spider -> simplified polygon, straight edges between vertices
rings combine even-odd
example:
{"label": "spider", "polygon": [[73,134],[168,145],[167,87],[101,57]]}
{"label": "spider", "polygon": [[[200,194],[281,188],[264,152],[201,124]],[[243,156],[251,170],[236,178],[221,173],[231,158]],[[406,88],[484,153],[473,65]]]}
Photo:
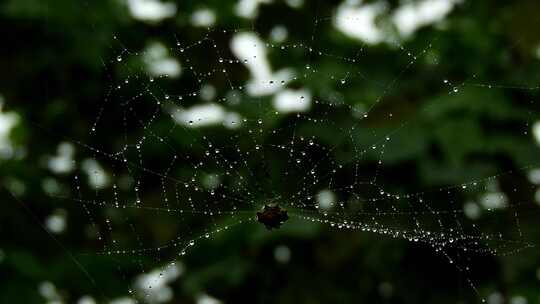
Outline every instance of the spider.
{"label": "spider", "polygon": [[277,205],[273,206],[269,205],[265,205],[261,212],[256,212],[258,222],[264,224],[267,229],[270,230],[274,228],[279,228],[289,218],[285,209],[283,209]]}

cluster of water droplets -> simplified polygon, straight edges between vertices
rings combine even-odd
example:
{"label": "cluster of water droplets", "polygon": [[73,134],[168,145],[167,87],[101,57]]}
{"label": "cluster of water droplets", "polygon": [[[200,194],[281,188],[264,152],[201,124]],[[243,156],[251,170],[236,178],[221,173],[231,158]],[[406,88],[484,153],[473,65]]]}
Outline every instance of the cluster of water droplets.
{"label": "cluster of water droplets", "polygon": [[[250,93],[248,81],[238,78],[252,62],[258,62],[261,58],[234,58],[227,50],[229,45],[219,45],[210,33],[200,40],[190,43],[178,42],[166,51],[182,60],[184,76],[191,79],[191,85],[177,90],[168,90],[177,78],[167,74],[150,76],[143,68],[134,68],[132,63],[145,56],[144,52],[134,52],[122,46],[120,54],[108,63],[114,71],[109,89],[89,129],[92,134],[108,131],[99,127],[110,119],[116,119],[119,128],[124,130],[124,137],[114,152],[81,143],[77,143],[95,158],[112,168],[114,176],[111,188],[83,190],[79,176],[74,177],[76,195],[70,199],[80,204],[103,247],[97,254],[133,256],[169,252],[169,256],[182,257],[197,245],[233,228],[257,224],[255,214],[265,204],[277,204],[288,210],[293,221],[309,222],[335,229],[377,234],[387,237],[427,245],[454,263],[447,250],[489,255],[512,254],[533,245],[521,240],[514,241],[501,235],[485,233],[464,217],[462,204],[453,201],[478,192],[497,176],[476,180],[453,186],[411,193],[393,191],[380,182],[386,151],[394,138],[408,122],[402,122],[389,131],[375,133],[369,144],[358,145],[356,135],[361,128],[367,128],[371,113],[400,80],[398,76],[382,88],[378,97],[359,111],[358,107],[340,97],[324,97],[301,93],[288,101],[294,104],[310,101],[312,110],[281,111],[269,104],[272,95],[316,78],[328,79],[339,90],[364,80],[366,76],[357,65],[358,57],[351,58],[316,48],[308,43],[254,44],[252,48],[263,48],[282,57],[302,52],[309,62],[284,78],[254,79],[254,83],[268,89],[271,93],[259,95]],[[138,214],[149,214],[156,219],[154,225],[159,225],[162,218],[174,218],[178,223],[179,230],[173,238],[159,245],[146,246],[135,228]],[[317,59],[336,60],[350,68],[343,74],[327,74],[317,63]],[[422,58],[433,45],[429,44],[416,53],[399,46],[400,54],[408,59],[403,73]],[[457,95],[466,83],[442,78],[440,86],[450,94]],[[339,131],[337,145],[321,137],[317,130],[327,128]],[[196,62],[196,53],[213,48],[215,57],[204,63]],[[132,233],[135,241],[128,241],[125,248],[116,237],[116,229]],[[335,156],[346,145],[352,147],[353,158],[343,160]],[[333,112],[347,113],[349,124],[334,120]],[[367,162],[375,167],[367,177],[361,169]],[[434,196],[447,198],[450,203],[439,205]],[[218,33],[225,35],[239,34],[240,29]],[[127,176],[130,182],[121,184],[119,176]],[[247,104],[256,111],[242,111],[242,106]],[[121,113],[121,117],[107,117],[108,112]],[[383,118],[393,120],[395,115],[389,111]],[[456,265],[460,271],[466,272],[469,266]],[[326,199],[320,199],[322,192],[330,193]],[[210,104],[203,108],[196,108],[201,104]],[[468,231],[462,228],[466,225],[472,226]],[[104,224],[98,220],[105,215]],[[226,129],[214,133],[215,128]]]}

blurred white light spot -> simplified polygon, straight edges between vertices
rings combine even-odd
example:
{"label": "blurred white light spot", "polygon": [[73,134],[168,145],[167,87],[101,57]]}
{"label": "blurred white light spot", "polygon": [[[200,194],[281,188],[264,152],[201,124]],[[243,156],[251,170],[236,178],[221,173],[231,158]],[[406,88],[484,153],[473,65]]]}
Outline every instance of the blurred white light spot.
{"label": "blurred white light spot", "polygon": [[529,172],[528,177],[530,182],[537,185],[540,185],[540,168],[536,168],[538,169],[534,169]]}
{"label": "blurred white light spot", "polygon": [[168,109],[171,116],[176,123],[184,125],[188,127],[202,127],[221,124],[228,128],[234,129],[241,125],[241,116],[234,112],[226,112],[222,106],[214,103],[208,103],[206,104],[192,106],[191,108],[171,107]]}
{"label": "blurred white light spot", "polygon": [[[376,24],[377,19],[384,14],[387,9],[385,2],[381,1],[370,3],[366,3],[352,0],[354,1],[346,1],[338,7],[334,21],[335,26],[341,31],[347,35],[373,45],[383,42],[391,42],[396,40]],[[393,23],[396,27],[400,36],[406,38],[410,36],[421,27],[433,24],[442,20],[452,11],[456,4],[460,4],[462,0],[424,0],[422,1],[409,1],[403,4],[396,9],[390,18]]]}
{"label": "blurred white light spot", "polygon": [[19,121],[19,117],[16,113],[12,112],[2,112],[3,105],[4,101],[3,97],[0,94],[0,159],[8,159],[13,156],[14,148],[12,143],[9,137],[12,129],[17,125]]}
{"label": "blurred white light spot", "polygon": [[429,25],[441,20],[449,13],[451,12],[454,6],[461,1],[456,0],[426,0],[418,2],[409,2],[399,7],[395,12],[392,19],[401,35],[401,36],[406,37],[412,35],[415,31],[423,26]]}
{"label": "blurred white light spot", "polygon": [[277,111],[282,113],[299,112],[303,112],[308,110],[311,106],[311,93],[305,89],[301,89],[297,90],[287,89],[276,94],[273,100],[273,105]]}
{"label": "blurred white light spot", "polygon": [[270,0],[240,0],[235,7],[235,12],[238,16],[246,18],[251,18],[249,19],[256,17],[258,13],[258,8],[260,4],[265,3],[269,3],[272,1]]}
{"label": "blurred white light spot", "polygon": [[192,14],[191,21],[194,26],[202,27],[206,27],[211,26],[216,22],[216,16],[214,11],[209,9],[204,8],[206,9],[201,9],[197,10]]}
{"label": "blurred white light spot", "polygon": [[[283,85],[289,82],[294,76],[293,72],[289,69],[283,69],[270,75],[266,78],[256,78],[247,83],[247,91],[249,95],[254,96],[259,96],[270,95],[280,91],[283,89]],[[280,85],[277,84],[280,83]]]}
{"label": "blurred white light spot", "polygon": [[160,269],[156,269],[144,274],[139,275],[136,279],[135,284],[136,288],[146,295],[144,300],[149,303],[160,303],[169,302],[173,297],[173,291],[167,284],[177,279],[183,272],[183,266],[178,262],[173,262]]}
{"label": "blurred white light spot", "polygon": [[109,302],[109,304],[137,304],[137,300],[136,302],[134,299],[127,297],[122,297],[120,298],[114,299]]}
{"label": "blurred white light spot", "polygon": [[487,300],[488,304],[503,304],[504,302],[504,298],[499,292],[495,292],[491,294],[487,297]]}
{"label": "blurred white light spot", "polygon": [[181,73],[181,67],[177,60],[169,56],[168,50],[163,44],[158,42],[154,42],[149,45],[146,49],[144,53],[144,60],[147,69],[150,74],[154,76],[159,76],[178,77]]}
{"label": "blurred white light spot", "polygon": [[479,218],[481,214],[481,208],[475,202],[469,201],[464,204],[463,210],[465,215],[469,218],[474,220]]}
{"label": "blurred white light spot", "polygon": [[290,7],[295,8],[299,8],[304,4],[304,0],[285,0],[285,1]]}
{"label": "blurred white light spot", "polygon": [[327,210],[331,208],[336,199],[335,194],[330,190],[321,190],[317,195],[317,201],[319,208],[323,210]]}
{"label": "blurred white light spot", "polygon": [[52,283],[48,281],[43,281],[45,282],[40,283],[38,287],[38,291],[41,296],[46,299],[50,301],[59,299],[59,295],[56,288],[53,283]]}
{"label": "blurred white light spot", "polygon": [[384,33],[375,23],[377,17],[385,11],[386,7],[383,2],[377,2],[360,6],[358,6],[353,3],[345,2],[338,7],[334,20],[335,27],[350,37],[363,41],[369,44],[376,44],[384,41],[385,37]]}
{"label": "blurred white light spot", "polygon": [[106,187],[110,183],[110,179],[108,175],[100,164],[96,160],[92,159],[85,159],[82,163],[82,167],[83,171],[87,174],[89,185],[95,188],[101,189]]}
{"label": "blurred white light spot", "polygon": [[510,299],[510,304],[527,304],[527,299],[525,297],[521,296],[515,296]]}
{"label": "blurred white light spot", "polygon": [[225,117],[223,122],[224,126],[230,129],[235,129],[241,126],[242,125],[241,116],[237,113],[233,112],[229,112]]}
{"label": "blurred white light spot", "polygon": [[96,304],[96,302],[92,297],[88,296],[84,296],[80,298],[77,302],[77,304]]}
{"label": "blurred white light spot", "polygon": [[202,295],[198,296],[196,302],[198,304],[221,304],[222,302],[217,299],[205,294]]}
{"label": "blurred white light spot", "polygon": [[276,247],[274,251],[274,258],[275,258],[277,262],[284,264],[289,262],[291,257],[291,252],[289,248],[287,246],[283,245],[280,245]]}
{"label": "blurred white light spot", "polygon": [[277,43],[281,43],[283,42],[287,39],[288,33],[287,29],[285,26],[281,25],[278,25],[273,27],[270,33],[270,38],[273,42]]}
{"label": "blurred white light spot", "polygon": [[144,21],[152,21],[154,22],[164,20],[162,19],[173,17],[176,13],[177,8],[175,3],[171,2],[161,2],[157,0],[127,0],[128,7],[131,14],[133,18]]}
{"label": "blurred white light spot", "polygon": [[540,188],[536,190],[535,195],[535,200],[540,206]]}
{"label": "blurred white light spot", "polygon": [[277,72],[273,73],[267,58],[267,52],[265,44],[258,36],[253,33],[244,32],[235,35],[231,41],[231,49],[234,55],[244,63],[249,71],[252,77],[247,84],[247,91],[250,96],[260,96],[269,95],[282,90],[284,84],[290,81],[294,76],[293,72],[289,69],[284,69]]}
{"label": "blurred white light spot", "polygon": [[75,167],[73,162],[73,158],[75,151],[74,146],[70,143],[65,142],[60,144],[59,145],[57,151],[57,156],[50,157],[48,161],[48,168],[53,172],[59,174],[63,174],[71,172]]}
{"label": "blurred white light spot", "polygon": [[502,192],[494,192],[492,193],[488,193],[483,196],[480,200],[481,205],[486,209],[500,209],[506,207],[507,201],[507,196]]}
{"label": "blurred white light spot", "polygon": [[208,84],[201,87],[200,94],[201,99],[205,101],[209,101],[215,98],[216,94],[216,90],[214,86]]}
{"label": "blurred white light spot", "polygon": [[151,74],[156,76],[165,75],[172,77],[176,77],[180,75],[181,68],[179,63],[174,59],[170,58],[164,58],[154,62],[150,65],[148,69],[150,73]]}
{"label": "blurred white light spot", "polygon": [[538,145],[539,144],[540,146],[540,121],[538,121],[534,123],[532,127],[532,133]]}
{"label": "blurred white light spot", "polygon": [[47,217],[45,221],[45,225],[50,232],[57,234],[61,233],[65,230],[66,226],[66,212],[63,210],[56,210],[53,214]]}
{"label": "blurred white light spot", "polygon": [[235,35],[231,41],[231,49],[233,53],[238,59],[243,60],[247,68],[255,79],[269,79],[272,73],[268,62],[266,58],[266,48],[262,40],[256,35],[254,33],[244,32]]}
{"label": "blurred white light spot", "polygon": [[196,105],[188,109],[182,109],[178,108],[175,112],[174,110],[172,114],[175,121],[184,125],[192,127],[197,127],[217,124],[223,121],[226,112],[222,106],[212,103],[201,105]]}

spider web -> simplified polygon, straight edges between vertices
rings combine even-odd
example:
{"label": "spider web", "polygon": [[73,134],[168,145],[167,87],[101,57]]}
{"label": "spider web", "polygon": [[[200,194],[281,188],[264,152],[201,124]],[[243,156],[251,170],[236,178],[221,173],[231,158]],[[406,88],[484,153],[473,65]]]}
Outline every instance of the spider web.
{"label": "spider web", "polygon": [[[384,52],[393,58],[386,63],[364,45],[356,48],[320,45],[316,35],[327,32],[332,25],[329,18],[316,18],[310,39],[284,42],[269,42],[268,33],[253,29],[208,29],[189,37],[173,36],[146,49],[127,46],[116,35],[111,46],[112,58],[102,61],[109,86],[87,127],[90,141],[73,140],[81,149],[84,170],[78,170],[73,178],[72,195],[59,197],[73,201],[84,214],[100,248],[89,250],[91,254],[131,260],[145,273],[149,268],[165,265],[166,270],[203,242],[209,242],[233,229],[263,229],[254,215],[266,205],[277,205],[287,210],[291,219],[282,226],[322,226],[331,229],[375,234],[427,246],[453,264],[466,278],[468,285],[476,292],[474,281],[468,275],[473,255],[510,255],[533,246],[522,234],[520,220],[526,204],[512,202],[499,188],[498,182],[522,174],[533,165],[518,170],[473,177],[460,183],[417,190],[410,181],[418,178],[417,173],[399,169],[400,149],[404,142],[415,142],[414,131],[421,126],[420,113],[435,113],[434,104],[422,105],[414,101],[404,105],[392,101],[393,94],[408,78],[424,73],[427,64],[434,72],[444,59],[431,60],[438,40],[432,37],[420,46],[409,48],[397,42],[390,43]],[[442,74],[438,79],[424,79],[431,87],[434,83],[449,99],[458,102],[466,90],[516,90],[526,93],[539,89],[531,86],[504,86],[479,81],[474,74],[469,79],[449,80]],[[463,206],[466,201],[484,197],[487,206],[481,222],[472,221]],[[142,290],[133,289],[127,272],[125,280],[132,297],[151,302],[152,281]],[[501,232],[481,224],[497,220],[514,227]],[[363,63],[380,59],[382,72],[366,70]],[[164,240],[155,237],[161,226],[174,228]],[[158,56],[165,67],[162,72],[149,69]],[[163,58],[175,58],[181,65],[177,66]],[[342,71],[330,70],[329,66],[336,63]],[[92,141],[96,137],[107,138],[106,142]]]}

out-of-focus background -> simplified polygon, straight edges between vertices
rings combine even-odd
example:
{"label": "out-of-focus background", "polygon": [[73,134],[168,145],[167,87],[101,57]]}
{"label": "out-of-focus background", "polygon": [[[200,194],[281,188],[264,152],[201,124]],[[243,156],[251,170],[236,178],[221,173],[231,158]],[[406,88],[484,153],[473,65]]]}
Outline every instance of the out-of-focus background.
{"label": "out-of-focus background", "polygon": [[[201,303],[476,303],[540,303],[540,250],[532,246],[540,241],[540,115],[538,103],[540,85],[540,2],[533,0],[499,1],[475,0],[361,1],[251,0],[177,1],[167,0],[69,1],[5,0],[0,3],[0,238],[0,303]],[[253,187],[277,195],[287,193],[290,179],[274,172],[310,177],[308,169],[268,152],[262,164],[258,145],[269,148],[275,139],[291,146],[292,131],[320,138],[328,147],[338,146],[317,164],[334,178],[331,190],[316,192],[318,208],[332,210],[333,190],[353,182],[332,171],[351,161],[359,165],[354,176],[376,181],[386,191],[406,194],[431,189],[430,206],[459,210],[459,219],[443,223],[453,233],[467,226],[508,241],[492,242],[498,254],[450,252],[452,263],[428,244],[358,229],[338,229],[326,223],[299,218],[319,212],[305,204],[310,195],[302,192],[300,203],[288,202],[293,219],[278,230],[270,231],[250,220],[266,198],[249,193],[249,204],[225,202],[200,204],[199,178],[210,194],[220,183],[205,173],[219,156],[206,157],[198,144],[218,143],[240,149],[250,144],[243,140],[252,135],[257,143],[250,154],[225,150],[223,158],[238,161],[218,174],[244,176],[242,189]],[[181,181],[193,179],[179,195],[197,206],[164,215],[145,208],[152,206],[167,209],[176,196],[162,175]],[[369,225],[387,225],[405,229],[419,215],[408,213],[407,218],[387,217],[377,208]],[[374,153],[355,150],[376,143],[381,134],[389,134],[389,144],[373,146]],[[421,224],[439,219],[442,214],[429,211]],[[313,185],[326,177],[325,172],[316,171]],[[158,247],[171,241],[179,246],[160,251]],[[347,149],[341,146],[343,137],[356,143]],[[223,194],[223,198],[246,196],[246,192]],[[247,174],[242,162],[247,161],[255,174]],[[143,251],[114,253],[123,248],[137,248]],[[169,148],[174,149],[181,160],[172,159]],[[303,121],[296,113],[317,119]],[[189,246],[190,239],[197,239],[197,246]]]}

